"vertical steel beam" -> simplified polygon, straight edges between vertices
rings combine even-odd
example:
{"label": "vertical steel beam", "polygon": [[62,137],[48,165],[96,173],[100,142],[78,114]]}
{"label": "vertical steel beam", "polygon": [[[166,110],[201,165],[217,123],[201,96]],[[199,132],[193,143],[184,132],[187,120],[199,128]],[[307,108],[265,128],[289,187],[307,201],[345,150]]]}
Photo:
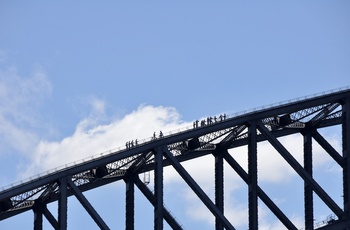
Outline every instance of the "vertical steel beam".
{"label": "vertical steel beam", "polygon": [[[214,152],[215,160],[215,204],[221,213],[224,214],[224,182],[223,155],[224,151],[221,149],[219,149]],[[223,230],[224,228],[223,224],[222,223],[219,218],[216,217],[216,230]]]}
{"label": "vertical steel beam", "polygon": [[42,230],[43,228],[43,211],[42,204],[35,204],[33,208],[34,216],[34,230]]}
{"label": "vertical steel beam", "polygon": [[162,230],[163,228],[163,214],[164,216],[163,209],[163,150],[163,146],[158,148],[154,151],[155,157],[155,176],[154,180],[155,194],[156,200],[154,208],[154,229],[157,230]]}
{"label": "vertical steel beam", "polygon": [[[313,222],[314,218],[313,211],[313,192],[311,184],[307,181],[304,180],[304,201],[305,223],[305,229],[308,230],[313,230]],[[313,173],[312,165],[312,135],[310,131],[304,134],[303,133],[304,145],[304,168],[307,173],[312,177]]]}
{"label": "vertical steel beam", "polygon": [[62,230],[67,230],[67,211],[68,207],[67,188],[67,178],[63,178],[59,180],[59,189],[58,208],[58,217],[59,229]]}
{"label": "vertical steel beam", "polygon": [[343,159],[344,163],[343,172],[343,191],[344,201],[343,199],[344,205],[344,214],[343,218],[349,219],[350,217],[350,97],[346,97],[348,98],[345,98],[344,103],[342,106],[342,143]]}
{"label": "vertical steel beam", "polygon": [[[134,181],[136,185],[139,189],[145,196],[154,207],[155,205],[156,199],[154,195],[150,190],[139,178],[140,177],[136,177],[135,176]],[[178,222],[176,220],[165,207],[163,207],[164,213],[164,218],[172,229],[177,230],[182,230],[182,228]]]}
{"label": "vertical steel beam", "polygon": [[258,201],[257,196],[258,192],[257,185],[258,187],[257,178],[258,178],[257,171],[257,135],[256,124],[255,122],[251,122],[248,126],[248,175],[249,179],[248,190],[248,198],[249,204],[248,202],[249,210],[249,229],[258,229]]}
{"label": "vertical steel beam", "polygon": [[212,213],[215,217],[220,219],[226,229],[230,230],[234,230],[235,229],[232,225],[220,211],[205,193],[194,180],[178,161],[172,154],[169,150],[165,149],[165,155],[169,162],[189,186],[196,194],[206,206]]}
{"label": "vertical steel beam", "polygon": [[135,206],[134,202],[135,198],[134,189],[134,181],[132,177],[132,175],[128,176],[127,176],[125,181],[126,183],[126,225],[126,229],[129,230],[133,230],[134,228],[134,213]]}

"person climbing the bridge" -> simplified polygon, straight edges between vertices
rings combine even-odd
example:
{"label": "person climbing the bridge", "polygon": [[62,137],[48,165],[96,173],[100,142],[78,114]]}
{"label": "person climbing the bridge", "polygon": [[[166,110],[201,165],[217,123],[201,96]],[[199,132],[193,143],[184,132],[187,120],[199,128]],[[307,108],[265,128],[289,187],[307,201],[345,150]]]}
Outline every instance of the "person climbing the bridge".
{"label": "person climbing the bridge", "polygon": [[156,138],[156,131],[155,133],[154,131],[152,140],[155,140]]}
{"label": "person climbing the bridge", "polygon": [[194,121],[196,122],[196,128],[198,128],[199,120]]}
{"label": "person climbing the bridge", "polygon": [[210,125],[210,117],[207,117],[207,125]]}
{"label": "person climbing the bridge", "polygon": [[162,131],[160,131],[159,136],[159,138],[163,138],[163,134]]}

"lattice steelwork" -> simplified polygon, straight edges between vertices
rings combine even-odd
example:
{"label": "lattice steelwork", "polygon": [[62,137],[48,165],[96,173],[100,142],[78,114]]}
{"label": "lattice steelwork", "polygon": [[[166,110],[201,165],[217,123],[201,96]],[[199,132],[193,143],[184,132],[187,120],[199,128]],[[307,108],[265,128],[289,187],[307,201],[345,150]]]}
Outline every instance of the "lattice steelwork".
{"label": "lattice steelwork", "polygon": [[[81,163],[15,186],[0,192],[0,221],[30,210],[34,210],[34,229],[42,229],[43,215],[54,229],[67,229],[67,200],[69,196],[75,196],[90,215],[100,229],[109,229],[104,220],[85,197],[83,192],[114,182],[122,180],[126,183],[126,216],[125,229],[134,229],[134,199],[135,185],[154,207],[154,229],[163,229],[164,219],[174,230],[183,228],[163,205],[163,168],[167,166],[174,168],[215,217],[215,229],[236,229],[227,218],[224,211],[224,178],[223,167],[224,161],[236,172],[247,185],[249,229],[259,229],[258,216],[258,198],[262,201],[281,222],[288,229],[298,229],[294,224],[262,189],[259,185],[258,174],[258,142],[267,141],[275,148],[282,157],[295,171],[304,182],[304,224],[303,229],[350,229],[350,159],[349,155],[350,147],[350,89],[344,89],[337,91],[248,112],[243,114],[217,119],[213,123],[212,118],[198,126],[194,124],[193,129],[165,136],[118,151]],[[333,199],[317,182],[313,177],[312,148],[313,141],[317,142],[333,159],[342,168],[343,188],[343,204],[341,208]],[[181,162],[211,154],[215,159],[215,201],[211,200],[181,164]],[[277,138],[297,133],[303,135],[304,159],[304,165],[301,165]],[[342,130],[342,152],[340,153],[319,133],[317,129],[340,125]],[[332,211],[331,218],[321,224],[314,223],[314,195],[318,196],[325,205]],[[228,151],[241,146],[248,146],[248,171],[244,169]],[[139,175],[154,170],[154,188],[150,189],[145,183],[140,180]],[[58,202],[58,218],[54,217],[47,208],[47,203]]]}

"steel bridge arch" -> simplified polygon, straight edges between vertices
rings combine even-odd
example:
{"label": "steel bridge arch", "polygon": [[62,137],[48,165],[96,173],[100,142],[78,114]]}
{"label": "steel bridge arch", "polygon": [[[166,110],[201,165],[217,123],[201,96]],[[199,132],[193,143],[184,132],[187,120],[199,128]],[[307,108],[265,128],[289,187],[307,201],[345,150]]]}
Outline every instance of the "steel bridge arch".
{"label": "steel bridge arch", "polygon": [[[224,204],[224,181],[223,164],[227,164],[247,185],[249,229],[259,229],[258,200],[265,204],[287,229],[299,229],[295,225],[264,191],[259,185],[258,170],[258,142],[268,141],[304,182],[304,229],[350,229],[350,134],[350,89],[346,88],[331,92],[250,111],[229,117],[209,118],[200,124],[195,122],[192,129],[154,139],[94,158],[33,179],[0,191],[0,221],[31,210],[34,214],[34,229],[43,229],[43,218],[46,218],[53,228],[63,230],[67,229],[67,205],[68,197],[75,196],[100,229],[110,229],[104,220],[85,196],[83,192],[118,181],[124,181],[126,186],[125,193],[125,229],[135,229],[135,186],[144,195],[154,208],[154,229],[163,229],[165,220],[172,229],[184,229],[164,205],[164,167],[173,167],[181,177],[214,216],[216,230],[236,229],[225,215]],[[313,152],[312,145],[316,141],[342,169],[343,189],[343,204],[339,205],[334,200],[313,177]],[[215,163],[215,200],[211,200],[181,163],[211,154]],[[303,164],[302,166],[277,138],[300,133],[303,138]],[[342,149],[340,153],[320,134],[319,129],[333,126],[341,126]],[[314,198],[315,194],[331,210],[334,217],[317,226],[314,222]],[[241,146],[248,146],[248,171],[244,169],[228,151]],[[139,178],[140,174],[154,170],[154,192]],[[56,201],[58,206],[57,218],[48,210],[47,205]]]}

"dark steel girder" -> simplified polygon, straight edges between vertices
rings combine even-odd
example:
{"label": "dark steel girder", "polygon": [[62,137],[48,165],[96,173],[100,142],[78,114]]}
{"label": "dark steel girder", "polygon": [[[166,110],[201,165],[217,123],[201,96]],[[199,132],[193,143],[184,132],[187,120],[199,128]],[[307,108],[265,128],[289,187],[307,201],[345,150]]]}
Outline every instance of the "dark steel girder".
{"label": "dark steel girder", "polygon": [[257,131],[256,127],[257,125],[255,121],[253,121],[248,123],[248,203],[249,229],[258,229],[258,188],[257,190],[258,184],[257,160]]}
{"label": "dark steel girder", "polygon": [[58,217],[59,229],[62,230],[67,230],[67,221],[68,213],[67,215],[68,205],[68,199],[67,192],[68,178],[66,177],[59,180],[59,190],[58,209]]}
{"label": "dark steel girder", "polygon": [[[136,177],[135,176],[134,181],[136,185],[143,194],[148,199],[150,203],[154,206],[156,205],[156,198],[155,196],[150,190],[139,178],[140,177]],[[183,229],[179,223],[176,220],[164,206],[163,205],[164,217],[164,218],[172,229],[177,230],[181,230]]]}
{"label": "dark steel girder", "polygon": [[[59,200],[59,222],[62,228],[65,228],[61,221],[67,214],[64,210],[66,205],[65,199],[72,194],[72,189],[64,189],[60,187],[59,191],[55,190],[53,185],[58,182],[61,184],[67,183],[67,179],[83,173],[98,167],[102,167],[115,162],[125,160],[127,166],[132,161],[138,162],[135,169],[136,173],[143,171],[154,170],[155,164],[142,160],[140,156],[153,150],[161,146],[168,146],[175,143],[179,143],[194,138],[201,138],[206,135],[210,134],[218,136],[215,132],[222,133],[222,130],[227,130],[247,124],[252,121],[261,121],[285,114],[297,113],[302,110],[301,116],[308,117],[307,112],[308,108],[315,108],[310,110],[316,115],[313,124],[315,129],[341,124],[343,132],[343,157],[338,153],[316,132],[312,133],[313,138],[329,153],[336,162],[343,167],[344,193],[344,213],[312,178],[310,174],[298,164],[295,164],[294,159],[283,147],[277,140],[277,137],[288,135],[295,133],[302,133],[303,128],[297,128],[279,127],[278,130],[271,131],[261,123],[257,127],[261,134],[256,135],[256,142],[268,140],[307,183],[311,185],[312,189],[340,219],[340,214],[345,218],[349,218],[349,208],[350,194],[348,186],[350,183],[350,157],[348,157],[350,147],[349,135],[350,125],[349,104],[350,90],[345,90],[302,100],[292,102],[235,116],[226,120],[206,126],[189,130],[166,136],[163,138],[141,144],[136,147],[115,152],[86,161],[82,163],[70,166],[60,170],[0,192],[0,202],[19,196],[16,202],[28,202],[20,209],[8,211],[0,210],[0,220],[1,220],[31,209],[35,206],[24,206],[26,205],[35,204],[29,199],[33,199],[42,193],[43,202],[47,203]],[[112,178],[99,178],[90,182],[82,180],[72,182],[81,192],[101,186],[122,179],[123,175]],[[187,151],[184,155],[173,156],[176,162],[185,161],[212,153],[216,149],[206,150],[204,149],[200,150]],[[228,137],[227,140],[232,141],[228,147],[232,148],[250,144],[249,138],[233,139]],[[174,166],[173,160],[169,160],[171,156],[162,161],[162,167],[170,165]],[[339,103],[342,105],[342,111],[333,111]],[[165,155],[173,154],[167,150]],[[259,189],[257,185],[258,195],[261,199]],[[324,110],[318,110],[319,107]],[[338,116],[342,114],[342,118]]]}
{"label": "dark steel girder", "polygon": [[68,167],[60,171],[52,173],[22,184],[7,190],[0,193],[0,201],[14,196],[54,182],[55,181],[68,175],[74,175],[101,166],[141,153],[150,151],[158,146],[167,145],[196,137],[204,136],[203,135],[232,127],[245,123],[251,120],[262,119],[268,117],[272,117],[281,114],[290,113],[308,108],[309,107],[320,105],[320,104],[333,103],[337,102],[343,99],[346,95],[350,94],[350,90],[325,95],[303,100],[269,108],[241,115],[213,124],[209,126],[201,127],[191,130],[185,131],[152,141],[124,151],[112,153],[106,156],[105,156]]}
{"label": "dark steel girder", "polygon": [[343,211],[331,198],[322,188],[312,177],[297,161],[288,151],[277,139],[275,136],[273,136],[271,132],[269,132],[265,126],[261,124],[258,124],[258,130],[267,138],[270,143],[280,154],[293,169],[308,183],[312,186],[313,191],[317,192],[316,193],[323,201],[338,217],[339,218],[343,215]]}
{"label": "dark steel girder", "polygon": [[155,158],[155,166],[154,175],[155,173],[154,180],[155,199],[154,212],[154,229],[157,230],[163,230],[163,218],[164,214],[163,205],[163,195],[164,197],[163,190],[163,157],[164,147],[162,146],[154,150]]}
{"label": "dark steel girder", "polygon": [[79,189],[73,182],[70,178],[68,181],[68,184],[75,196],[79,201],[95,222],[99,227],[102,230],[108,230],[110,229],[100,216],[86,198]]}
{"label": "dark steel girder", "polygon": [[57,220],[55,218],[47,208],[46,205],[43,208],[43,213],[46,218],[51,225],[54,229],[59,229],[59,224]]}
{"label": "dark steel girder", "polygon": [[343,218],[350,219],[350,96],[347,96],[343,101],[342,112],[343,112],[342,121],[342,144],[343,160],[344,164],[343,171],[343,192],[344,214]]}
{"label": "dark steel girder", "polygon": [[55,218],[47,208],[46,204],[38,202],[37,202],[34,207],[33,209],[34,215],[34,229],[37,230],[42,230],[43,228],[43,221],[42,216],[45,216],[48,221],[54,229],[59,229],[59,225],[56,219]]}
{"label": "dark steel girder", "polygon": [[[215,158],[215,204],[221,213],[224,213],[224,173],[223,154],[226,152],[221,149],[216,149],[216,150],[213,154]],[[224,230],[224,226],[218,217],[217,219],[216,217],[215,222],[216,230]]]}
{"label": "dark steel girder", "polygon": [[[297,229],[294,225],[285,215],[274,203],[267,195],[259,186],[257,186],[257,190],[259,198],[265,203],[265,204],[275,215],[288,229],[293,230],[297,230]],[[223,155],[225,160],[236,172],[245,182],[248,186],[249,182],[249,175],[245,171],[233,157],[226,151],[227,152]]]}
{"label": "dark steel girder", "polygon": [[232,225],[220,211],[200,187],[195,181],[183,167],[176,159],[169,150],[164,150],[164,154],[166,157],[171,163],[174,168],[178,173],[194,192],[201,200],[213,214],[216,218],[220,219],[220,220],[226,229],[233,230],[235,229]]}
{"label": "dark steel girder", "polygon": [[[300,133],[305,129],[301,128],[285,128],[285,129],[270,131],[276,138]],[[336,118],[329,120],[325,120],[317,124],[317,126],[313,128],[324,128],[337,125],[341,125],[341,118],[339,117],[340,118]],[[243,139],[238,139],[230,143],[231,144],[226,147],[229,149],[247,145],[248,143],[248,139],[246,138],[241,138]],[[257,142],[260,142],[265,141],[268,139],[263,135],[258,135],[257,138]]]}
{"label": "dark steel girder", "polygon": [[[306,181],[304,181],[304,200],[305,224],[305,228],[308,229],[312,230],[313,229],[314,221],[314,212],[313,193],[312,186]],[[312,133],[310,132],[306,132],[308,133],[304,133],[304,168],[307,173],[312,177],[313,173],[312,150]]]}
{"label": "dark steel girder", "polygon": [[344,165],[343,159],[341,155],[337,152],[329,142],[325,139],[323,137],[317,130],[314,130],[312,133],[313,140],[314,138],[319,144],[342,168]]}
{"label": "dark steel girder", "polygon": [[126,192],[125,199],[125,229],[128,229],[133,230],[134,228],[134,220],[135,210],[134,212],[135,206],[135,186],[133,175],[130,175],[124,178],[126,185],[126,189],[125,194]]}

